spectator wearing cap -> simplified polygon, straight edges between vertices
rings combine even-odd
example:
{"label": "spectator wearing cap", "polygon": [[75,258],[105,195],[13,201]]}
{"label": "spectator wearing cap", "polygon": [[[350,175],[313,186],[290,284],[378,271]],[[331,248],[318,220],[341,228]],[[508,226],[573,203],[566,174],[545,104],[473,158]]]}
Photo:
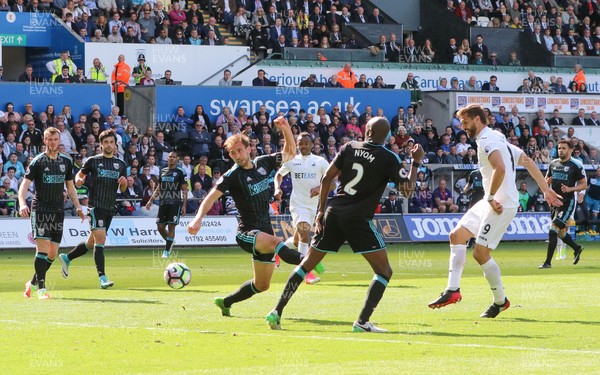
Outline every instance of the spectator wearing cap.
{"label": "spectator wearing cap", "polygon": [[132,71],[132,77],[133,75],[135,81],[135,85],[138,85],[140,83],[141,79],[145,77],[145,74],[146,70],[150,70],[150,68],[146,63],[146,59],[144,54],[139,54],[138,57],[138,65],[135,66]]}
{"label": "spectator wearing cap", "polygon": [[387,198],[384,201],[381,206],[381,213],[402,213],[402,202],[395,191],[390,191]]}

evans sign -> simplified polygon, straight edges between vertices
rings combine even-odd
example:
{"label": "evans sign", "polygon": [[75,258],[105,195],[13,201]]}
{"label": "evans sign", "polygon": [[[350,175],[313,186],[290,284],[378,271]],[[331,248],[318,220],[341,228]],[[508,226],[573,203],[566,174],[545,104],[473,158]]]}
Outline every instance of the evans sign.
{"label": "evans sign", "polygon": [[[429,214],[425,215],[417,214],[403,215],[410,239],[414,242],[447,242],[449,234],[459,221],[463,214]],[[509,226],[502,240],[543,240],[547,238],[549,228],[551,223],[551,219],[548,213],[518,213]]]}

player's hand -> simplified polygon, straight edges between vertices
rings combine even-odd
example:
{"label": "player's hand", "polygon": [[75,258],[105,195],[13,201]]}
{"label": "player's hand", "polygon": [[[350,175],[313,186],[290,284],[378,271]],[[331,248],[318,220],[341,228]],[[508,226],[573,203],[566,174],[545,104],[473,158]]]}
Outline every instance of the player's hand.
{"label": "player's hand", "polygon": [[419,144],[415,144],[410,151],[410,154],[414,161],[414,162],[421,163],[425,153],[421,145]]}
{"label": "player's hand", "polygon": [[29,208],[26,204],[21,206],[19,210],[19,215],[22,217],[28,217],[30,216],[30,212]]}
{"label": "player's hand", "polygon": [[577,196],[577,202],[578,204],[582,204],[584,200],[585,196],[586,195],[580,192]]}
{"label": "player's hand", "polygon": [[74,182],[75,182],[75,186],[79,188],[80,187],[85,183],[86,178],[85,174],[83,177],[76,176]]}
{"label": "player's hand", "polygon": [[313,187],[310,191],[310,197],[312,198],[319,195],[320,193],[320,186],[316,186],[318,187]]}
{"label": "player's hand", "polygon": [[186,210],[186,206],[184,205],[183,204],[181,212],[181,216],[185,216],[187,211]]}
{"label": "player's hand", "polygon": [[85,220],[85,216],[81,207],[78,207],[76,211],[77,214],[81,219],[83,223]]}
{"label": "player's hand", "polygon": [[546,201],[551,206],[555,207],[559,207],[563,205],[563,204],[562,200],[561,202],[562,196],[558,195],[554,190],[550,189],[548,191],[544,193],[544,197]]}
{"label": "player's hand", "polygon": [[148,211],[150,210],[153,203],[152,204],[152,200],[149,200],[145,206],[145,207]]}
{"label": "player's hand", "polygon": [[315,232],[320,234],[323,228],[323,224],[322,221],[324,216],[323,212],[319,212],[316,217],[315,222]]}
{"label": "player's hand", "polygon": [[283,193],[281,189],[276,189],[273,196],[276,201],[278,201],[282,199],[282,195]]}
{"label": "player's hand", "polygon": [[285,128],[287,128],[291,129],[291,128],[288,122],[283,116],[278,116],[280,117],[276,118],[273,122],[276,127],[281,130]]}
{"label": "player's hand", "polygon": [[565,185],[566,184],[561,184],[561,190],[563,193],[567,193],[571,191],[571,188]]}
{"label": "player's hand", "polygon": [[192,234],[190,235],[195,235],[198,233],[201,228],[201,220],[196,220],[194,219],[188,224],[187,229],[188,233]]}
{"label": "player's hand", "polygon": [[118,183],[121,187],[122,186],[127,184],[127,178],[125,176],[121,176],[120,178],[119,176]]}
{"label": "player's hand", "polygon": [[491,207],[497,214],[501,214],[503,212],[503,208],[502,204],[494,199],[495,200],[490,201],[489,203]]}

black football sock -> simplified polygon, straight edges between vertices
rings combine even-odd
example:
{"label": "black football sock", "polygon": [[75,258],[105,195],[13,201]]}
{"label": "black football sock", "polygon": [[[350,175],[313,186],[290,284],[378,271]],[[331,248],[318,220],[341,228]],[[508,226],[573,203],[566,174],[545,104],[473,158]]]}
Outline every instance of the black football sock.
{"label": "black football sock", "polygon": [[566,233],[564,237],[560,239],[562,240],[562,241],[573,249],[575,249],[573,250],[579,249],[580,245],[577,244],[572,238],[569,233]]}
{"label": "black football sock", "polygon": [[37,277],[39,289],[45,289],[45,279],[46,273],[48,266],[47,258],[47,254],[38,252],[36,255],[34,262],[34,266]]}
{"label": "black football sock", "polygon": [[166,246],[165,249],[166,251],[171,252],[172,247],[173,245],[174,239],[171,237],[167,237],[165,238],[166,242]]}
{"label": "black football sock", "polygon": [[240,286],[240,288],[228,296],[224,298],[224,306],[227,308],[231,307],[232,304],[243,301],[250,298],[254,295],[263,292],[254,287],[253,280],[249,280]]}
{"label": "black football sock", "polygon": [[104,245],[98,244],[97,243],[94,247],[94,258],[99,278],[105,275],[105,264],[104,249]]}
{"label": "black football sock", "polygon": [[87,246],[86,242],[81,242],[67,254],[68,259],[71,261],[86,254],[89,250]]}
{"label": "black football sock", "polygon": [[36,285],[38,284],[37,277],[37,273],[34,273],[32,279],[31,278],[31,283],[32,285]]}
{"label": "black football sock", "polygon": [[47,270],[49,270],[49,269],[52,265],[54,261],[54,259],[49,259],[49,258],[45,261],[47,261]]}
{"label": "black football sock", "polygon": [[547,253],[547,257],[544,263],[547,264],[551,264],[555,250],[557,246],[557,241],[558,235],[556,231],[550,229],[549,234],[549,239]]}
{"label": "black football sock", "polygon": [[367,294],[367,298],[364,306],[359,316],[358,323],[361,324],[368,322],[374,310],[377,306],[383,295],[388,284],[389,280],[385,277],[379,274],[375,274],[369,287]]}
{"label": "black football sock", "polygon": [[275,254],[279,256],[283,261],[289,264],[298,265],[300,264],[304,256],[304,255],[299,252],[295,250],[292,250],[286,246],[282,240],[277,246],[275,250]]}
{"label": "black football sock", "polygon": [[304,267],[299,265],[290,274],[275,310],[277,311],[280,317],[281,317],[283,310],[298,288],[303,282],[308,272]]}

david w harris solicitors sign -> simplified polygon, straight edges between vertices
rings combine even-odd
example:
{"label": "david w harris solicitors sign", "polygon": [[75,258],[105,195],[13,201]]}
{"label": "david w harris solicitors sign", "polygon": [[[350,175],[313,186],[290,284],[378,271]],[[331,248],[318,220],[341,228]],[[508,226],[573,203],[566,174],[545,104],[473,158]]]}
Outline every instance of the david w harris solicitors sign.
{"label": "david w harris solicitors sign", "polygon": [[[403,216],[410,239],[414,242],[447,242],[450,232],[457,224],[462,216],[462,214],[428,214],[424,215],[416,214],[411,214]],[[544,240],[547,236],[548,231],[551,223],[551,219],[549,213],[519,213],[512,221],[503,237],[503,240]]]}

